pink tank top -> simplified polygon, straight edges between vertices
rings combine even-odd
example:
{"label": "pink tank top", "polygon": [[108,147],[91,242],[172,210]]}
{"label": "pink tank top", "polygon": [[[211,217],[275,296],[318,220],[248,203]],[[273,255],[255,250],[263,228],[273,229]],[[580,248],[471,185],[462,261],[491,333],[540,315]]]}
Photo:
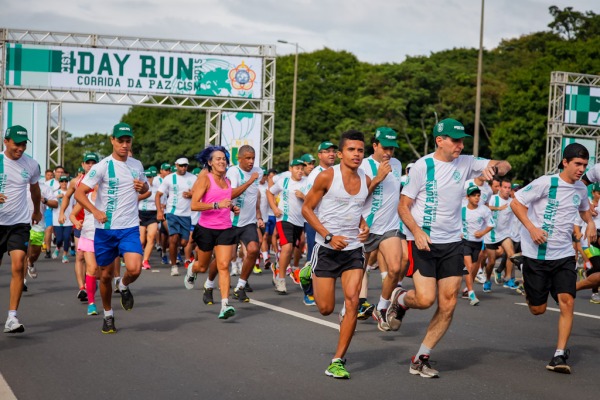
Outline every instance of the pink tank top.
{"label": "pink tank top", "polygon": [[[213,209],[202,211],[198,223],[200,226],[211,229],[227,229],[232,227],[232,223],[229,208],[223,208],[219,209]],[[210,185],[208,190],[201,199],[201,202],[206,203],[211,203],[218,202],[225,199],[231,199],[232,191],[229,179],[226,179],[228,188],[223,189],[218,186],[214,180],[212,173],[208,173],[208,177],[210,181]]]}

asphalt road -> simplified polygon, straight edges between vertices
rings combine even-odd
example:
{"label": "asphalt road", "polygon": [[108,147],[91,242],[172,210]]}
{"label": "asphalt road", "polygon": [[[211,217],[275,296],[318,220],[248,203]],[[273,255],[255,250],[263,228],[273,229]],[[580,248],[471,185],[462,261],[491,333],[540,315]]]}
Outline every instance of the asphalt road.
{"label": "asphalt road", "polygon": [[[523,304],[525,298],[495,285],[491,294],[481,294],[481,285],[476,286],[482,303],[475,308],[460,298],[451,329],[432,353],[433,367],[440,371],[441,379],[426,379],[408,374],[408,360],[418,349],[433,310],[408,312],[399,332],[379,333],[373,320],[360,322],[347,356],[351,379],[347,381],[334,380],[323,375],[336,347],[338,315],[322,317],[315,308],[302,305],[300,289],[288,281],[288,296],[281,296],[274,293],[269,272],[252,276],[250,282],[255,291],[249,295],[256,303],[231,302],[238,314],[228,321],[217,320],[219,305],[204,306],[200,287],[188,291],[183,288],[183,276],[171,277],[167,268],[153,257],[153,271],[145,271],[131,287],[136,306],[129,313],[120,308],[118,293],[113,298],[118,334],[101,334],[102,316],[86,316],[86,306],[78,301],[72,263],[63,265],[57,260],[38,261],[39,278],[28,281],[29,291],[23,295],[18,317],[27,329],[23,334],[0,336],[0,372],[10,389],[0,386],[0,399],[22,399],[99,399],[116,398],[139,399],[345,399],[370,398],[501,399],[520,398],[531,399],[576,398],[580,400],[596,398],[598,391],[597,373],[600,347],[600,306],[589,303],[589,292],[584,292],[576,302],[576,315],[570,343],[572,375],[562,375],[544,370],[555,349],[558,313],[553,311],[534,318]],[[5,256],[0,272],[0,310],[7,310],[10,269]],[[370,300],[378,299],[379,281],[376,273],[371,275]]]}

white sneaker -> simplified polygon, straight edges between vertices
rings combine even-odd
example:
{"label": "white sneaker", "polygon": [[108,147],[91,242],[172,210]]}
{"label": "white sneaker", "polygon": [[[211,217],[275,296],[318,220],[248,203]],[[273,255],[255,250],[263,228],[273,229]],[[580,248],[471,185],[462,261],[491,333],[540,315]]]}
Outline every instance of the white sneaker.
{"label": "white sneaker", "polygon": [[56,249],[52,252],[52,259],[57,259],[59,255],[59,251],[60,250]]}
{"label": "white sneaker", "polygon": [[191,263],[186,271],[186,273],[184,279],[184,285],[187,290],[192,290],[194,287],[195,281],[197,277],[197,274],[192,272],[192,265]]}
{"label": "white sneaker", "polygon": [[239,274],[238,271],[239,270],[238,265],[236,261],[232,261],[231,264],[231,269],[230,276],[236,276]]}
{"label": "white sneaker", "polygon": [[172,265],[171,268],[171,276],[178,276],[180,275],[179,272],[177,265]]}
{"label": "white sneaker", "polygon": [[285,278],[281,278],[277,277],[275,279],[275,291],[279,294],[287,294]]}
{"label": "white sneaker", "polygon": [[34,265],[28,265],[27,270],[28,275],[33,279],[36,279],[37,277],[37,271]]}
{"label": "white sneaker", "polygon": [[482,272],[477,274],[475,280],[481,284],[485,283],[486,281],[486,277],[485,273]]}
{"label": "white sneaker", "polygon": [[16,317],[8,317],[4,328],[4,333],[19,333],[24,332],[25,329],[23,324],[20,323]]}
{"label": "white sneaker", "polygon": [[591,295],[590,302],[596,304],[600,304],[600,293],[594,293]]}

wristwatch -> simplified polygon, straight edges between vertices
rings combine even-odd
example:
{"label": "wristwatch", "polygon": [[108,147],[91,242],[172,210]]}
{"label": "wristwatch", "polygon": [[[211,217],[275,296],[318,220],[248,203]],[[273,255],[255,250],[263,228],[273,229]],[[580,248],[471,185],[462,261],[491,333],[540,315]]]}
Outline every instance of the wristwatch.
{"label": "wristwatch", "polygon": [[334,236],[330,233],[329,233],[325,236],[324,241],[324,243],[327,244],[329,244],[331,241],[333,237]]}
{"label": "wristwatch", "polygon": [[42,203],[45,204],[47,203],[47,199],[45,197],[42,199]]}

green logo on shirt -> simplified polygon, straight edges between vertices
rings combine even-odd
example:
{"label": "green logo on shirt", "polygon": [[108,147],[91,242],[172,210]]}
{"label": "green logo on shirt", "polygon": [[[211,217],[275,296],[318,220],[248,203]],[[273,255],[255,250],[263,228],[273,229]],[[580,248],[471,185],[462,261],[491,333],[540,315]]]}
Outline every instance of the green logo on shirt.
{"label": "green logo on shirt", "polygon": [[461,178],[461,175],[459,171],[457,170],[455,170],[452,177],[453,177],[453,178],[456,183],[460,182]]}
{"label": "green logo on shirt", "polygon": [[30,177],[30,176],[29,172],[25,170],[22,170],[21,173],[21,175],[24,181],[28,181]]}
{"label": "green logo on shirt", "polygon": [[581,201],[581,199],[579,195],[577,194],[575,194],[573,198],[573,203],[575,206],[579,206],[579,205]]}

